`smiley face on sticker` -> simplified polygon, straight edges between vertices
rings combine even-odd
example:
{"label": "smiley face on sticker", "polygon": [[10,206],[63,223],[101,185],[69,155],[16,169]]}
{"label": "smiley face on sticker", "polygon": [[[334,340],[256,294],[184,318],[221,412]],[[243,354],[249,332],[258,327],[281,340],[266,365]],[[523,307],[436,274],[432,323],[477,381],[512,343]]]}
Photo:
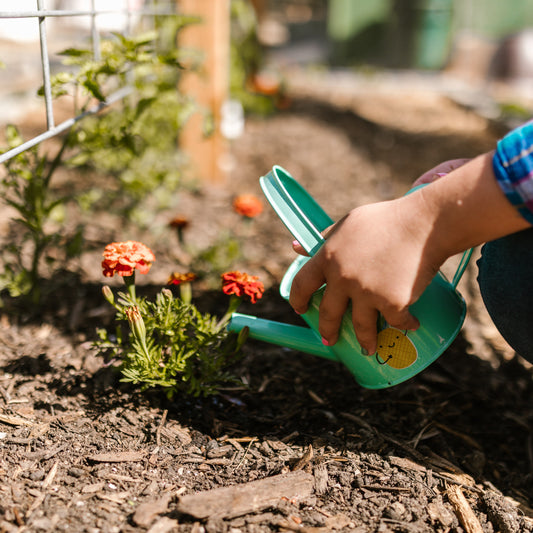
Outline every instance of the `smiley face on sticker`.
{"label": "smiley face on sticker", "polygon": [[403,369],[408,367],[414,363],[417,359],[417,350],[412,342],[403,331],[392,327],[387,327],[378,333],[377,340],[378,342],[377,347],[376,358],[379,364],[386,364],[396,369]]}

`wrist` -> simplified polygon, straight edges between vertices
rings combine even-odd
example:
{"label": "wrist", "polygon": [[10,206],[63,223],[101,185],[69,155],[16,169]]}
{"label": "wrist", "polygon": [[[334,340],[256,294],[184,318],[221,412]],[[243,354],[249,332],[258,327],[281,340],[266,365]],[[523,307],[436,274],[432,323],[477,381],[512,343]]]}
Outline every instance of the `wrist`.
{"label": "wrist", "polygon": [[417,192],[417,201],[424,205],[425,224],[429,226],[428,243],[430,253],[443,260],[450,256],[488,241],[531,227],[504,195],[497,182],[492,169],[493,151],[478,157]]}

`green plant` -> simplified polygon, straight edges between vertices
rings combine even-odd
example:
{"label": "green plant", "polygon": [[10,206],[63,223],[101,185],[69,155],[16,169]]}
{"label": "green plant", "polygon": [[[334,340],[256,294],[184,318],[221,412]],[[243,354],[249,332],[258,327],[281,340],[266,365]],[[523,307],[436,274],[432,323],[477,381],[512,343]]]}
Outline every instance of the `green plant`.
{"label": "green plant", "polygon": [[[36,146],[8,160],[5,165],[5,172],[0,181],[0,193],[4,202],[16,212],[11,229],[9,240],[3,251],[3,271],[0,275],[0,290],[6,289],[12,297],[27,297],[32,304],[38,304],[41,299],[41,272],[45,264],[51,272],[63,266],[68,259],[79,255],[82,243],[82,231],[79,227],[70,233],[66,232],[63,223],[67,206],[73,199],[68,196],[57,196],[51,188],[52,177],[60,165],[68,140],[67,138],[51,161],[47,155],[40,155]],[[6,151],[16,147],[23,143],[23,139],[16,127],[10,125],[6,129],[7,147]]]}
{"label": "green plant", "polygon": [[136,90],[102,113],[87,116],[74,127],[69,142],[70,153],[65,163],[78,168],[92,169],[116,179],[113,186],[106,184],[105,194],[95,194],[94,187],[85,195],[86,204],[92,198],[98,198],[98,209],[113,209],[131,217],[137,217],[137,222],[147,224],[146,213],[138,207],[148,197],[152,203],[156,197],[161,204],[173,196],[168,194],[180,185],[186,159],[177,147],[179,134],[188,117],[197,110],[193,98],[178,91],[178,84],[183,70],[181,49],[176,47],[177,34],[183,27],[197,20],[190,17],[166,17],[155,31],[131,37],[118,34],[101,42],[101,59],[94,60],[92,49],[71,48],[62,52],[64,66],[69,70],[56,74],[52,80],[53,95],[57,97],[69,94],[73,96],[76,113],[83,113],[97,101],[104,102],[113,92],[128,85]]}
{"label": "green plant", "polygon": [[[169,288],[163,288],[153,301],[135,295],[135,268],[149,268],[153,257],[152,252],[140,243],[130,241],[126,243],[113,243],[106,248],[103,265],[104,273],[109,276],[115,273],[122,274],[128,293],[119,292],[117,298],[108,286],[103,287],[104,298],[116,309],[116,318],[119,324],[116,333],[111,334],[105,329],[98,330],[99,340],[96,344],[99,351],[119,360],[123,381],[141,385],[141,389],[162,388],[170,397],[179,391],[196,396],[216,394],[221,387],[239,382],[227,369],[239,359],[240,349],[245,341],[247,332],[237,335],[227,332],[225,325],[246,294],[254,302],[262,296],[264,288],[257,278],[236,272],[225,274],[223,290],[230,296],[227,313],[220,319],[208,313],[201,313],[190,301],[189,283],[195,278],[191,274],[171,276],[171,283],[180,285],[180,297],[175,297]],[[129,331],[125,334],[120,326],[129,325]]]}

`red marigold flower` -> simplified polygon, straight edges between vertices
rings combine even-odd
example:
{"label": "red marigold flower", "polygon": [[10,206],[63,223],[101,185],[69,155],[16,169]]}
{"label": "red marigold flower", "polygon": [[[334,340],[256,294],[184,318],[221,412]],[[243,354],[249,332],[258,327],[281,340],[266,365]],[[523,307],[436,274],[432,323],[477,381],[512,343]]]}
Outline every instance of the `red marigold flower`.
{"label": "red marigold flower", "polygon": [[188,227],[190,223],[188,219],[184,217],[180,216],[177,216],[170,221],[169,224],[170,227],[175,228],[179,230],[184,229]]}
{"label": "red marigold flower", "polygon": [[246,295],[250,297],[252,303],[256,303],[263,295],[264,291],[264,286],[262,282],[260,282],[258,277],[239,272],[240,271],[233,271],[222,274],[222,289],[225,294],[230,295],[234,294],[239,297]]}
{"label": "red marigold flower", "polygon": [[116,274],[125,277],[132,276],[137,268],[141,274],[146,274],[150,270],[151,264],[155,261],[155,257],[152,251],[142,243],[134,241],[127,241],[125,242],[111,243],[106,246],[103,254],[104,260],[102,261],[103,275],[107,277],[112,277]]}
{"label": "red marigold flower", "polygon": [[199,277],[192,272],[184,273],[173,272],[170,276],[167,282],[167,285],[179,285],[183,283],[188,283],[195,280]]}
{"label": "red marigold flower", "polygon": [[257,216],[261,213],[263,209],[263,205],[260,199],[256,196],[252,194],[243,194],[236,197],[233,202],[233,208],[237,213],[241,215],[249,218],[253,218]]}

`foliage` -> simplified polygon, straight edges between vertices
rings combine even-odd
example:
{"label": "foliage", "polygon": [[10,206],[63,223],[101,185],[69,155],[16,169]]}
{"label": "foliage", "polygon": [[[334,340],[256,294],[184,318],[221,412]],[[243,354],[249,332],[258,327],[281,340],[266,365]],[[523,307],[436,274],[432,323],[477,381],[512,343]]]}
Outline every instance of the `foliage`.
{"label": "foliage", "polygon": [[129,324],[131,330],[125,337],[120,327],[114,336],[104,329],[98,331],[100,339],[95,345],[101,351],[121,360],[120,369],[123,381],[141,385],[142,390],[161,387],[170,397],[179,391],[196,396],[216,394],[221,387],[240,382],[227,369],[239,359],[240,349],[245,340],[245,334],[237,336],[225,330],[225,320],[220,320],[209,314],[201,314],[196,307],[185,299],[175,297],[169,289],[164,289],[151,301],[120,292],[116,303],[107,287],[107,297],[117,310],[116,319],[120,322]]}
{"label": "foliage", "polygon": [[63,51],[64,65],[71,71],[58,73],[52,80],[52,90],[55,97],[72,94],[79,114],[86,111],[96,102],[103,102],[119,88],[129,86],[135,88],[132,93],[102,113],[89,115],[77,124],[70,137],[69,146],[71,153],[66,163],[71,166],[90,168],[115,178],[115,187],[106,186],[106,193],[97,195],[92,191],[91,197],[98,198],[98,209],[115,208],[130,216],[146,196],[154,199],[154,194],[163,189],[167,194],[155,194],[160,199],[169,197],[168,191],[173,191],[180,184],[185,158],[177,148],[179,134],[185,122],[196,109],[193,99],[176,90],[182,72],[182,50],[175,45],[178,32],[187,25],[196,21],[190,17],[167,17],[157,30],[132,37],[116,34],[110,39],[101,41],[101,59],[95,60],[91,49],[71,48]]}
{"label": "foliage", "polygon": [[[63,223],[67,206],[73,200],[68,196],[56,197],[51,190],[51,179],[60,164],[67,141],[62,146],[53,159],[49,161],[47,155],[39,156],[37,147],[30,148],[7,161],[5,165],[6,172],[0,182],[0,193],[3,199],[16,213],[11,230],[10,242],[3,249],[3,271],[0,275],[0,290],[6,289],[11,297],[27,297],[32,304],[38,304],[41,297],[41,288],[39,282],[43,259],[52,272],[63,267],[66,260],[79,255],[82,243],[82,233],[79,227],[69,234],[65,230]],[[14,149],[24,141],[16,127],[8,126],[6,130],[7,150]]]}
{"label": "foliage", "polygon": [[128,321],[130,332],[125,338],[120,327],[115,335],[111,335],[104,329],[99,330],[100,341],[95,344],[99,351],[120,359],[123,380],[142,385],[142,389],[157,387],[163,388],[169,396],[180,390],[194,396],[215,394],[222,384],[236,382],[235,378],[227,371],[227,367],[235,362],[247,335],[245,330],[237,336],[228,332],[224,327],[245,296],[254,303],[263,296],[264,287],[257,277],[236,271],[228,272],[222,276],[222,289],[230,298],[228,308],[224,316],[218,320],[208,314],[201,314],[191,302],[190,283],[198,277],[192,272],[181,274],[177,272],[171,274],[168,284],[180,286],[180,298],[175,298],[168,288],[162,289],[154,302],[136,296],[135,272],[148,273],[155,258],[151,249],[136,240],[109,244],[104,248],[102,267],[104,276],[112,277],[116,274],[122,278],[127,288],[127,294],[120,292],[117,300],[108,285],[103,287],[103,295],[116,310],[116,318],[120,324]]}

